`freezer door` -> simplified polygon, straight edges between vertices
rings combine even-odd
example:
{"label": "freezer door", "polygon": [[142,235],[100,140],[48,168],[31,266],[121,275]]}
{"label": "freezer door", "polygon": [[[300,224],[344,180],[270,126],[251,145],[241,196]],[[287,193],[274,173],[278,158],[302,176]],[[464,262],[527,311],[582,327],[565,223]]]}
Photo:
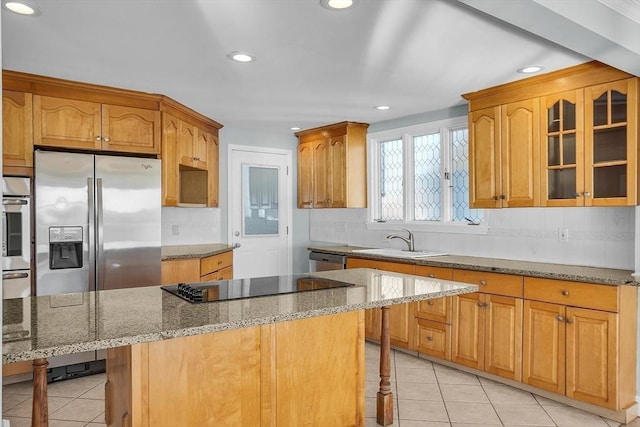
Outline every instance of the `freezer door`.
{"label": "freezer door", "polygon": [[[90,257],[89,200],[92,196],[92,191],[88,186],[93,178],[94,156],[85,154],[35,151],[35,197],[36,277],[36,295],[46,295],[75,292],[90,291],[91,255]],[[81,266],[72,268],[50,269],[50,233],[64,229],[76,231],[75,235],[80,237],[82,243],[78,245],[82,254],[74,254],[81,257]]]}
{"label": "freezer door", "polygon": [[143,158],[102,156],[96,156],[96,233],[98,290],[154,285],[160,285],[161,261],[161,165],[159,160]]}

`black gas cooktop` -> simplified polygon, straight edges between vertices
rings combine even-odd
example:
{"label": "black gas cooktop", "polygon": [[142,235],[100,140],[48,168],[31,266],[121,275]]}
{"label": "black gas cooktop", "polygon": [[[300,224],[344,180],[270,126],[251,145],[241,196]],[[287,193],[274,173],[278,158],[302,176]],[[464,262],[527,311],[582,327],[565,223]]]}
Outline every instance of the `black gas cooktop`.
{"label": "black gas cooktop", "polygon": [[192,303],[203,303],[275,295],[339,288],[354,286],[353,284],[311,276],[306,275],[276,276],[197,283],[181,283],[177,285],[165,286],[160,287],[166,291]]}

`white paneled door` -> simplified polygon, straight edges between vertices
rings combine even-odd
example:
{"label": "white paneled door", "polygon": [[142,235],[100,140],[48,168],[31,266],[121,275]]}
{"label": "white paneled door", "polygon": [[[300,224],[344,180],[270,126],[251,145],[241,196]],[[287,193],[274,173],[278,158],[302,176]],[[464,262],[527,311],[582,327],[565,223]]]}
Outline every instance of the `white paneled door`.
{"label": "white paneled door", "polygon": [[291,235],[292,201],[292,185],[291,164],[292,152],[288,150],[266,149],[259,147],[230,145],[228,151],[230,168],[229,187],[229,243],[238,246],[234,251],[234,279],[282,275],[290,275],[292,271],[292,239]]}

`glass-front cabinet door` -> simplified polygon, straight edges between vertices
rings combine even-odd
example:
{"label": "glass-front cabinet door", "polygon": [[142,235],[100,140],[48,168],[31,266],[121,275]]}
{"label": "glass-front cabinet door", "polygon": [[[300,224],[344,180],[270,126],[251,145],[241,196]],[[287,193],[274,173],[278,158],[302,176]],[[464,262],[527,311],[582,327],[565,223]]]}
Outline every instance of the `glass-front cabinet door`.
{"label": "glass-front cabinet door", "polygon": [[542,206],[584,206],[584,148],[583,125],[583,93],[581,89],[548,96],[541,98],[542,108],[542,139],[541,162],[543,169],[541,176],[542,200]]}
{"label": "glass-front cabinet door", "polygon": [[637,201],[636,165],[637,161],[637,128],[638,124],[637,105],[637,79],[629,79],[585,88],[585,191],[589,193],[585,199],[585,205],[601,206],[616,205],[634,205]]}

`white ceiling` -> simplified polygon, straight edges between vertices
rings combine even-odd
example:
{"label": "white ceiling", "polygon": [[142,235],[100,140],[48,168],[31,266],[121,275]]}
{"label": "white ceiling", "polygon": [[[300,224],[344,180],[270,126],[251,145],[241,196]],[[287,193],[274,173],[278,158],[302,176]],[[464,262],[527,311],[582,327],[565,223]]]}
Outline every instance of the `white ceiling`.
{"label": "white ceiling", "polygon": [[[37,17],[18,16],[2,8],[2,67],[8,69],[167,95],[229,127],[287,131],[293,126],[308,128],[345,120],[374,123],[452,107],[465,103],[459,95],[525,77],[514,72],[524,65],[542,64],[547,72],[596,58],[640,75],[640,46],[634,51],[640,24],[603,5],[605,0],[360,0],[356,7],[341,12],[323,9],[316,0],[28,0],[40,10]],[[233,63],[225,55],[237,50],[255,53],[257,61],[249,64]],[[574,12],[590,9],[584,5],[606,8],[604,16],[600,8],[586,18]],[[392,107],[387,111],[377,111],[373,107],[384,103]],[[608,0],[629,3],[633,11],[639,0]],[[596,48],[589,48],[594,42],[586,36],[598,38]],[[520,25],[536,35],[501,20]]]}

